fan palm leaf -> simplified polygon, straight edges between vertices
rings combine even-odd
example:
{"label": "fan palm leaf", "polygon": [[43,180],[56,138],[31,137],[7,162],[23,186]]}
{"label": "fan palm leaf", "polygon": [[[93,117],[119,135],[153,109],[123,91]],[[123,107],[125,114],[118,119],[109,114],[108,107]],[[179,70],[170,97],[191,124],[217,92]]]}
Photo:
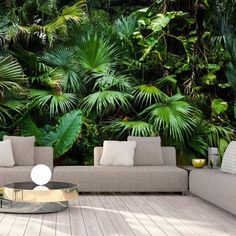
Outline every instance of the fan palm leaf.
{"label": "fan palm leaf", "polygon": [[60,113],[66,113],[75,108],[77,100],[76,96],[74,94],[68,93],[62,93],[56,94],[52,91],[42,90],[36,89],[32,89],[28,92],[30,96],[33,100],[34,105],[42,111],[44,109],[49,108],[50,117],[52,117],[59,114]]}
{"label": "fan palm leaf", "polygon": [[137,22],[137,18],[135,16],[131,15],[127,17],[122,16],[116,20],[113,27],[115,31],[116,31],[119,36],[121,40],[126,40],[130,38],[134,32],[136,28]]}
{"label": "fan palm leaf", "polygon": [[128,99],[132,96],[128,94],[123,92],[109,90],[107,91],[99,91],[91,94],[84,98],[82,105],[83,109],[88,113],[89,113],[93,110],[95,110],[98,115],[101,116],[110,112],[114,112],[117,108],[128,109],[130,106]]}
{"label": "fan palm leaf", "polygon": [[3,88],[10,90],[15,89],[19,89],[21,88],[20,85],[25,79],[23,71],[21,67],[18,62],[10,57],[4,57],[6,58],[0,57],[0,88],[5,89]]}
{"label": "fan palm leaf", "polygon": [[83,85],[79,75],[77,67],[77,63],[74,57],[74,55],[73,48],[68,47],[64,46],[61,46],[49,51],[45,53],[41,58],[42,61],[49,66],[58,69],[56,70],[60,78],[61,84],[63,88],[64,91],[68,92],[72,92],[74,93],[83,90]]}
{"label": "fan palm leaf", "polygon": [[142,84],[143,85],[139,85],[135,87],[134,86],[133,93],[134,97],[136,102],[140,103],[141,105],[145,104],[146,105],[150,105],[154,102],[157,102],[162,101],[167,98],[167,95],[166,95],[159,89],[155,86],[154,85],[150,85]]}
{"label": "fan palm leaf", "polygon": [[124,75],[121,75],[113,71],[109,70],[108,72],[102,73],[93,74],[94,77],[97,78],[94,87],[98,87],[101,90],[112,90],[117,89],[120,91],[126,91],[130,89],[131,87],[131,82],[128,76]]}
{"label": "fan palm leaf", "polygon": [[98,37],[100,36],[97,34],[94,35],[90,34],[85,37],[82,40],[77,48],[76,53],[79,62],[81,66],[84,70],[91,71],[97,73],[101,72],[104,73],[115,65],[116,65],[118,58],[119,60],[119,55],[117,47],[113,44],[110,43],[108,39],[107,39],[103,36]]}
{"label": "fan palm leaf", "polygon": [[145,109],[141,114],[145,114],[148,116],[149,120],[154,126],[157,131],[163,136],[173,140],[177,145],[183,145],[193,134],[196,127],[196,123],[195,119],[201,115],[200,111],[196,108],[192,106],[187,102],[183,100],[183,96],[178,94],[169,98],[164,102],[160,102],[152,105]]}
{"label": "fan palm leaf", "polygon": [[134,136],[144,136],[144,137],[148,136],[152,136],[156,135],[156,134],[152,125],[146,122],[137,120],[138,121],[129,120],[125,120],[115,120],[110,122],[110,123],[105,129],[109,131],[109,130],[113,130],[112,131],[120,136],[124,134]]}

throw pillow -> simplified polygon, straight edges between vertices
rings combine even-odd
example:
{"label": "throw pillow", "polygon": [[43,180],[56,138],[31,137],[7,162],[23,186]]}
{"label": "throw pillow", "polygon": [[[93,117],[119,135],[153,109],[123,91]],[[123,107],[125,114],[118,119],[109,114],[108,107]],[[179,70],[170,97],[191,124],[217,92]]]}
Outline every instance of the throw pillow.
{"label": "throw pillow", "polygon": [[15,165],[20,166],[31,166],[35,164],[34,151],[35,136],[26,137],[18,136],[5,136],[4,135],[3,140],[11,140],[12,144],[13,154],[15,162]]}
{"label": "throw pillow", "polygon": [[112,165],[117,166],[133,166],[134,164],[134,153],[136,145],[136,141],[104,141],[103,146],[103,151],[102,156],[100,161],[100,165],[108,166]]}
{"label": "throw pillow", "polygon": [[236,141],[232,141],[228,146],[225,152],[222,160],[221,171],[224,172],[234,174],[236,174]]}
{"label": "throw pillow", "polygon": [[141,166],[152,166],[163,165],[164,161],[163,160],[163,156],[161,146],[161,138],[159,137],[142,137],[128,136],[128,141],[136,141],[136,148],[134,158],[134,165]]}
{"label": "throw pillow", "polygon": [[14,158],[13,154],[12,145],[10,140],[5,140],[7,141],[1,141],[0,144],[0,166],[3,167],[10,167],[14,166],[15,162],[14,163]]}

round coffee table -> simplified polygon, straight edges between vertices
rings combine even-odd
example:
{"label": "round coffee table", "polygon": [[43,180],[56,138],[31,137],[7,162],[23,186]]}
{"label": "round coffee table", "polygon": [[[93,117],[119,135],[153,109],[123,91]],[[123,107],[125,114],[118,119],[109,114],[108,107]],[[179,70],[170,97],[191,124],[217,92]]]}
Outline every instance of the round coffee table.
{"label": "round coffee table", "polygon": [[45,213],[62,211],[68,207],[68,201],[77,199],[79,195],[79,189],[78,185],[70,183],[60,182],[50,182],[43,186],[38,186],[32,182],[18,182],[14,183],[3,185],[3,191],[2,208],[0,208],[0,212],[25,213]]}

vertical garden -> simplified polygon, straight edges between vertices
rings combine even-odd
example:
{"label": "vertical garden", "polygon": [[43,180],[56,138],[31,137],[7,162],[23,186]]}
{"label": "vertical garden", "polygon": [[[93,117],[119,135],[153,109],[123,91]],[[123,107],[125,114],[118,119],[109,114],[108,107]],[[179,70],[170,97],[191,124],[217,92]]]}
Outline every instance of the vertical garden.
{"label": "vertical garden", "polygon": [[205,0],[152,0],[148,1],[96,0],[85,1],[47,0],[8,0],[0,4],[0,138],[5,134],[24,135],[35,135],[38,145],[54,146],[55,164],[92,164],[93,146],[101,145],[104,139],[126,139],[127,135],[152,136],[161,135],[163,145],[176,146],[179,163],[187,163],[194,157],[206,157],[208,146],[217,146],[222,154],[230,141],[235,139],[236,115],[236,39],[234,30],[236,25],[235,16],[236,1],[232,0],[221,1]]}

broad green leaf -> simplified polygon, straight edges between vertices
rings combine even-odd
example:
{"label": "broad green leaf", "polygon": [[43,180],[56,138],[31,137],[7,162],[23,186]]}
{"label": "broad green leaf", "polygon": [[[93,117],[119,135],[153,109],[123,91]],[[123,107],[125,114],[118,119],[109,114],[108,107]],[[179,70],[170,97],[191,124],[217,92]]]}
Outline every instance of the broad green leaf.
{"label": "broad green leaf", "polygon": [[218,115],[227,111],[228,107],[228,103],[224,101],[221,99],[214,99],[212,102],[211,106],[212,110],[215,114],[219,114]]}
{"label": "broad green leaf", "polygon": [[207,85],[214,85],[215,84],[217,79],[216,75],[212,73],[209,73],[202,78],[202,82],[206,84]]}
{"label": "broad green leaf", "polygon": [[82,122],[82,111],[80,110],[74,110],[60,118],[59,121],[58,125],[56,127],[55,131],[52,131],[45,135],[42,140],[44,145],[51,146],[55,147],[54,148],[55,158],[56,158],[60,157],[70,149],[78,138],[80,134],[81,130]]}
{"label": "broad green leaf", "polygon": [[21,135],[26,136],[35,136],[36,140],[37,143],[40,144],[40,138],[42,134],[42,132],[40,130],[33,121],[31,117],[29,116],[31,115],[28,115],[23,118],[21,123],[20,124],[21,131]]}
{"label": "broad green leaf", "polygon": [[216,71],[220,70],[221,68],[221,66],[217,64],[208,64],[207,67],[208,69],[215,72]]}
{"label": "broad green leaf", "polygon": [[152,21],[149,27],[151,29],[156,32],[161,30],[168,25],[169,22],[171,18],[168,16],[164,14],[157,14],[156,18]]}

